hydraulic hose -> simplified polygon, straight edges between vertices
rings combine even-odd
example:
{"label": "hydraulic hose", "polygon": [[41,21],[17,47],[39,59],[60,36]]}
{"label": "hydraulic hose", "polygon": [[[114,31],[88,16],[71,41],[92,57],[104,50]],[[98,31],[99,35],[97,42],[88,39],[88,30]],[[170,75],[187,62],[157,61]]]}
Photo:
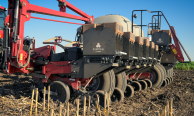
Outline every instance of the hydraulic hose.
{"label": "hydraulic hose", "polygon": [[30,60],[30,56],[33,51],[34,50],[29,50],[28,57],[28,59],[25,65],[23,65],[19,64],[18,58],[19,52],[21,45],[20,43],[19,46],[19,47],[16,58],[17,62],[17,63],[21,68],[25,67],[29,64]]}
{"label": "hydraulic hose", "polygon": [[30,60],[30,56],[33,51],[34,50],[30,50],[28,54],[28,59],[25,65],[23,65],[19,64],[18,58],[19,52],[21,45],[19,45],[19,47],[16,57],[17,62],[18,66],[15,65],[12,61],[9,55],[9,60],[12,65],[17,68],[23,68],[27,66],[29,64]]}

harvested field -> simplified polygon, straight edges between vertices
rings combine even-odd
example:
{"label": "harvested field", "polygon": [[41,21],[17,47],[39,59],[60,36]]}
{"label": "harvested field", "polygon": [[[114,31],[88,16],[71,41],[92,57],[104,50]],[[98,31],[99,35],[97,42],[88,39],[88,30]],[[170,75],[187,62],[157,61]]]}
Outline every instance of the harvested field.
{"label": "harvested field", "polygon": [[[129,116],[143,116],[141,115],[156,116],[156,111],[160,111],[160,109],[164,109],[167,100],[171,98],[174,100],[173,107],[176,116],[193,116],[194,114],[194,70],[187,71],[181,70],[174,70],[175,75],[174,76],[174,81],[167,86],[163,88],[159,89],[152,88],[144,91],[136,92],[133,98],[125,98],[122,103],[112,103],[110,110],[110,115]],[[26,116],[30,114],[31,94],[30,86],[33,84],[33,80],[30,79],[30,77],[17,76],[13,75],[8,76],[2,73],[0,76],[0,116],[19,116],[21,115]],[[38,102],[38,116],[48,116],[50,113],[47,111],[43,112],[43,107],[42,102]],[[54,108],[55,113],[59,112],[59,103],[51,101],[50,105],[53,110]],[[70,102],[70,116],[76,114],[76,107]],[[66,105],[62,103],[62,109],[63,115],[66,110]],[[95,108],[91,108],[91,113],[94,114]],[[80,116],[82,113],[82,108],[80,108]],[[33,116],[34,114],[35,106],[34,104],[33,111]],[[47,109],[47,103],[46,105],[46,111]]]}

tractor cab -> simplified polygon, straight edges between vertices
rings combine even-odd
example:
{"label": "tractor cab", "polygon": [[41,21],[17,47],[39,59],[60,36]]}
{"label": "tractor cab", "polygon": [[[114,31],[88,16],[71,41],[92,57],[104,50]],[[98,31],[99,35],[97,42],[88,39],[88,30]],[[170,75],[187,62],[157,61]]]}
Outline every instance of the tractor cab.
{"label": "tractor cab", "polygon": [[3,34],[4,22],[6,15],[6,9],[5,8],[0,6],[0,39],[3,39]]}
{"label": "tractor cab", "polygon": [[0,64],[2,68],[3,62],[3,49],[2,51],[3,43],[3,33],[4,23],[6,16],[6,8],[0,6]]}
{"label": "tractor cab", "polygon": [[5,17],[6,17],[6,12],[5,8],[0,6],[0,30],[3,30]]}

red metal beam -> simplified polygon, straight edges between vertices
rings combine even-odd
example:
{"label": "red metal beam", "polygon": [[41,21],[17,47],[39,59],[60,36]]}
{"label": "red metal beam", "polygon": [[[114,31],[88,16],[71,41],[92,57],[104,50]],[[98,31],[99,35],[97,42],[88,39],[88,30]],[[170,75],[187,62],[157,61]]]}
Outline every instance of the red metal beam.
{"label": "red metal beam", "polygon": [[176,35],[174,34],[176,34],[175,30],[173,26],[170,26],[172,37],[173,35],[173,41],[174,39],[175,47],[172,43],[172,45],[170,45],[170,47],[176,58],[179,62],[184,62],[184,58],[182,53],[181,48],[177,39]]}
{"label": "red metal beam", "polygon": [[65,0],[57,0],[60,2],[65,2],[66,3],[66,7],[67,7],[78,14],[86,18],[92,18],[94,16],[90,16],[76,7]]}
{"label": "red metal beam", "polygon": [[79,20],[86,21],[91,21],[87,18],[81,17],[80,16],[72,15],[67,13],[54,10],[46,8],[31,4],[29,4],[25,6],[28,6],[27,11],[29,12],[42,14],[54,16],[67,18]]}
{"label": "red metal beam", "polygon": [[31,16],[31,18],[43,20],[51,21],[64,23],[75,24],[80,25],[84,25],[80,23],[78,23],[69,22],[56,20],[48,19],[44,18],[34,17]]}

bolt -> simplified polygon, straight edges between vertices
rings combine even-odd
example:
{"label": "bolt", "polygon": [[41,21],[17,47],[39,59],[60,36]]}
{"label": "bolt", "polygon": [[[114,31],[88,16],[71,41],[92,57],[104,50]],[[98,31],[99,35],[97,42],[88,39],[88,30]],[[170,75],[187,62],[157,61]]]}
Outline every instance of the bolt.
{"label": "bolt", "polygon": [[23,6],[27,5],[25,4],[27,3],[23,3]]}
{"label": "bolt", "polygon": [[28,15],[26,15],[26,18],[28,18]]}

